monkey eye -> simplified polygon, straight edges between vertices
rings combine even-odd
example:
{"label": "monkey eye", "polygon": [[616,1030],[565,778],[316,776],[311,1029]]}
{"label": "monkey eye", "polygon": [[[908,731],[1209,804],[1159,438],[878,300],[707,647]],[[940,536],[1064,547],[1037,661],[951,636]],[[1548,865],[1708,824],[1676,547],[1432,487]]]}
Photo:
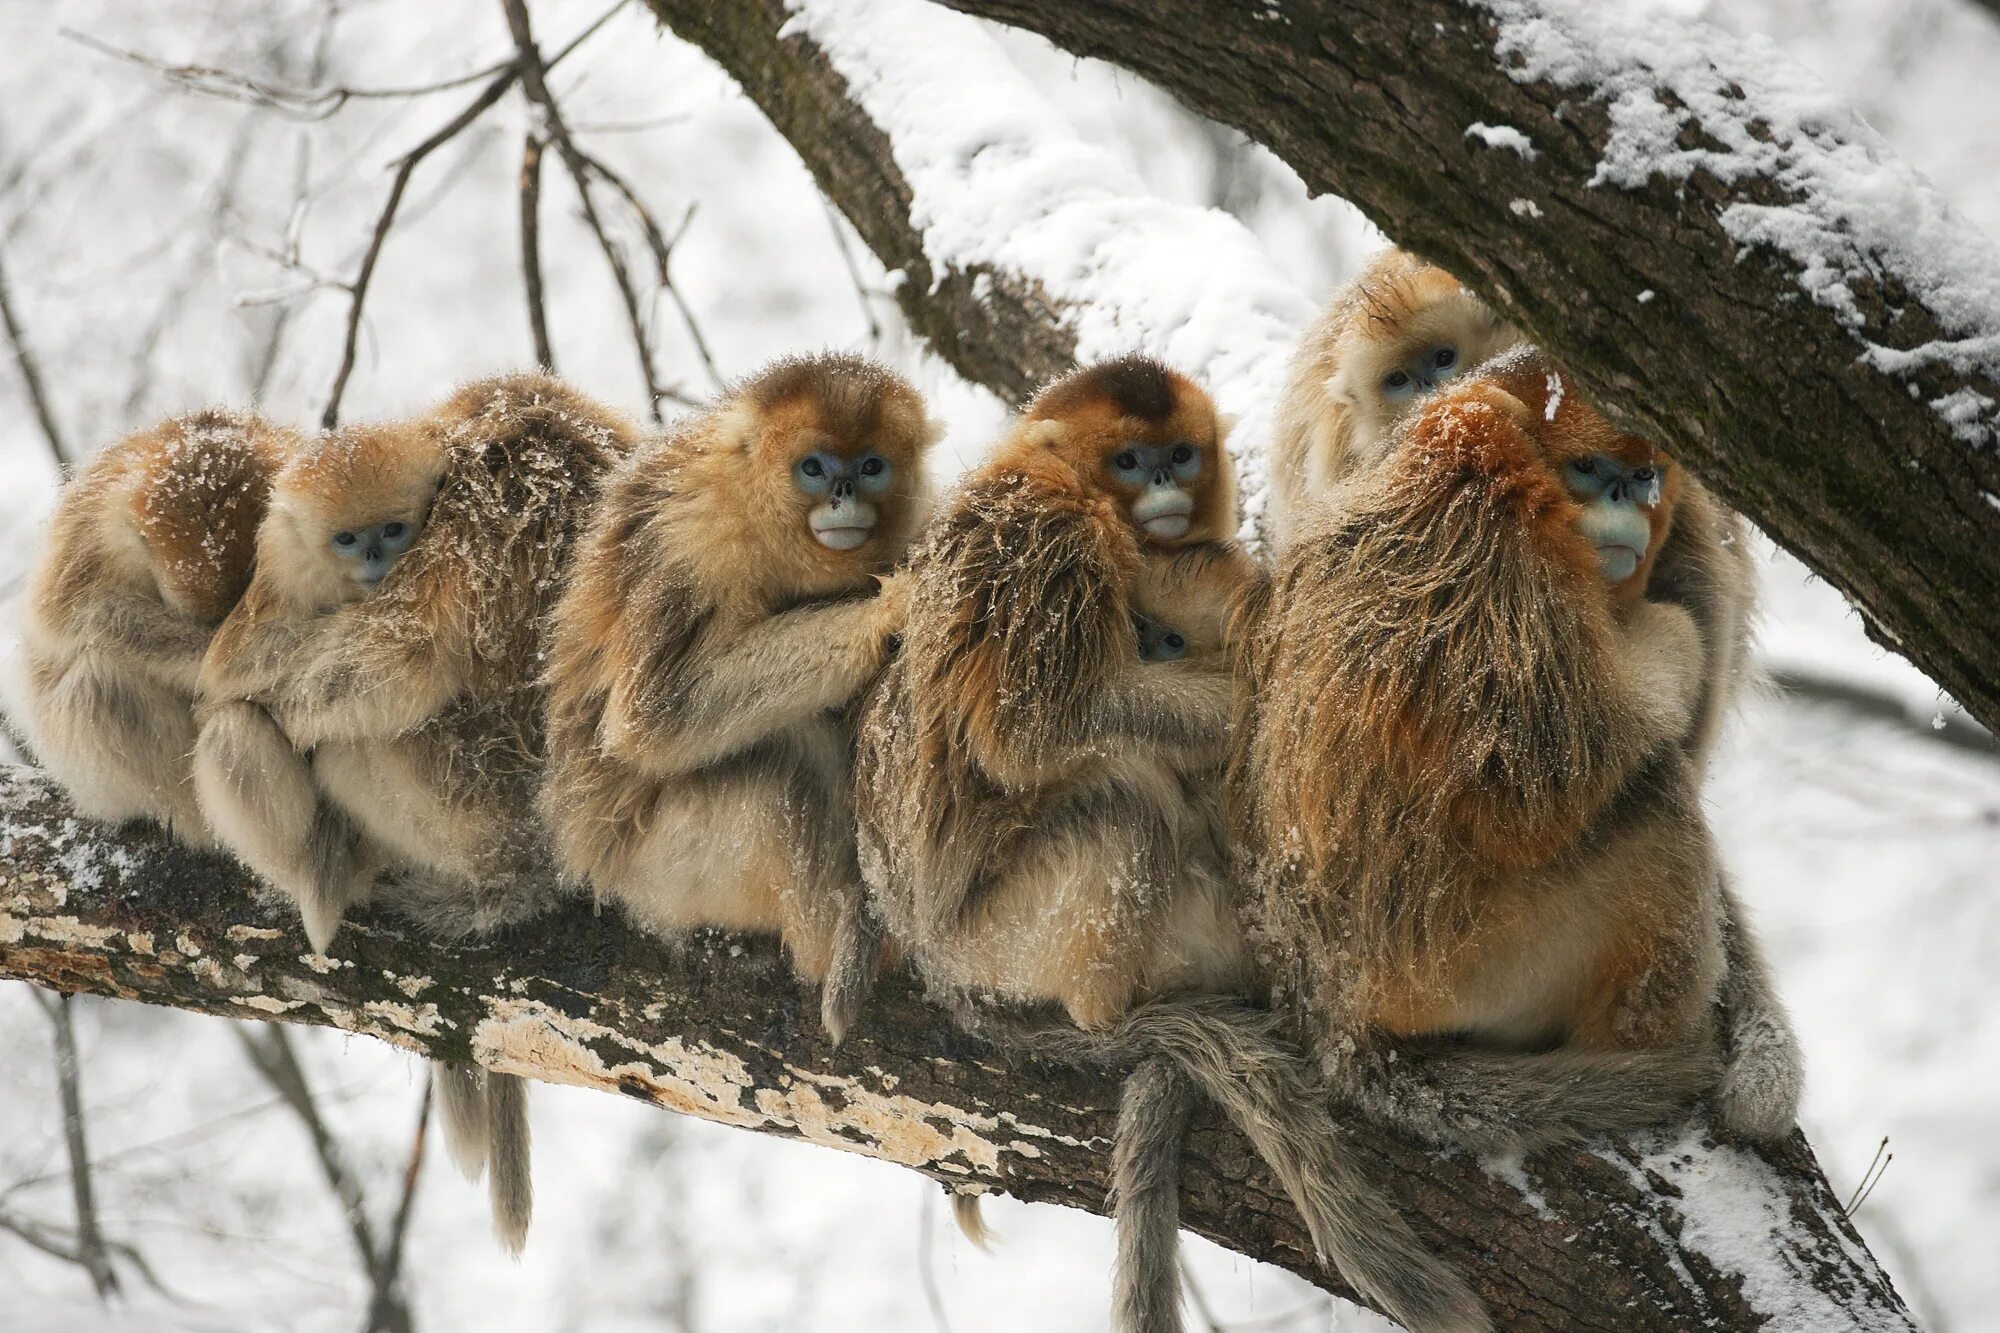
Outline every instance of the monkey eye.
{"label": "monkey eye", "polygon": [[1408,387],[1412,379],[1406,371],[1398,369],[1387,375],[1383,381],[1383,386],[1390,391],[1397,391]]}
{"label": "monkey eye", "polygon": [[803,475],[816,478],[824,475],[825,469],[823,464],[817,457],[808,457],[800,463],[799,468]]}
{"label": "monkey eye", "polygon": [[1125,450],[1116,455],[1113,460],[1114,466],[1121,471],[1133,471],[1139,467],[1139,461],[1136,452],[1131,450]]}
{"label": "monkey eye", "polygon": [[1455,349],[1450,347],[1442,347],[1437,349],[1432,358],[1434,367],[1441,369],[1453,366],[1457,360],[1457,353]]}
{"label": "monkey eye", "polygon": [[1658,474],[1655,468],[1649,466],[1632,470],[1630,474],[1631,479],[1636,483],[1645,484],[1650,483],[1655,480]]}
{"label": "monkey eye", "polygon": [[885,470],[885,462],[880,457],[870,456],[863,460],[860,466],[861,474],[868,476],[878,476]]}
{"label": "monkey eye", "polygon": [[406,525],[399,521],[386,524],[383,529],[383,536],[392,539],[402,536],[406,530]]}
{"label": "monkey eye", "polygon": [[1185,647],[1186,642],[1182,634],[1171,632],[1165,636],[1164,643],[1170,649],[1178,650]]}
{"label": "monkey eye", "polygon": [[1180,465],[1185,464],[1193,460],[1195,452],[1192,446],[1184,443],[1173,447],[1170,457],[1173,464]]}
{"label": "monkey eye", "polygon": [[341,531],[334,534],[332,539],[335,546],[348,547],[355,545],[358,539],[355,533],[348,531]]}

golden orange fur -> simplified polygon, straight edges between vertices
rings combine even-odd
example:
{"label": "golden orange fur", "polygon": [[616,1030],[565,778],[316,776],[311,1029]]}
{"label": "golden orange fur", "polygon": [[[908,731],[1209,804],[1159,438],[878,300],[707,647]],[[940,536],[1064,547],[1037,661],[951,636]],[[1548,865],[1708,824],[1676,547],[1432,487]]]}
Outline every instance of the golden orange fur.
{"label": "golden orange fur", "polygon": [[[1699,808],[1702,768],[1741,664],[1750,582],[1739,524],[1650,445],[1615,431],[1540,357],[1520,352],[1429,399],[1374,468],[1361,467],[1291,542],[1254,614],[1239,696],[1239,745],[1231,770],[1236,833],[1255,882],[1260,937],[1275,959],[1274,983],[1337,1083],[1436,1137],[1499,1147],[1662,1115],[1715,1080],[1718,999],[1740,969],[1743,994],[1764,985]],[[1608,587],[1561,471],[1565,461],[1598,452],[1667,469],[1661,500],[1648,515],[1653,540],[1634,576]],[[1542,1057],[1425,1056],[1417,1043],[1441,1041]],[[1778,1129],[1766,1107],[1739,1118],[1760,1133]]]}
{"label": "golden orange fur", "polygon": [[[803,976],[819,981],[832,965],[841,931],[861,928],[851,819],[849,703],[875,673],[902,619],[902,594],[877,590],[920,524],[927,496],[923,464],[934,435],[917,392],[889,370],[858,357],[827,355],[775,362],[720,404],[639,451],[611,481],[559,605],[548,670],[552,763],[541,801],[566,874],[624,905],[639,924],[667,933],[703,926],[778,932]],[[816,501],[799,488],[794,467],[810,454],[827,451],[852,460],[870,452],[889,464],[889,490],[876,498],[876,524],[854,549],[830,550],[808,526]]]}
{"label": "golden orange fur", "polygon": [[[901,650],[866,703],[856,781],[864,866],[877,911],[933,987],[947,993],[1058,1002],[1079,1025],[1101,1028],[1143,997],[1184,988],[1228,988],[1241,980],[1242,950],[1223,880],[1213,805],[1195,793],[1213,781],[1224,754],[1229,672],[1218,639],[1237,590],[1255,571],[1223,540],[1235,524],[1230,466],[1212,403],[1188,378],[1136,356],[1076,372],[1040,394],[986,464],[964,482],[919,544]],[[1188,531],[1167,541],[1146,535],[1132,515],[1136,487],[1121,482],[1110,461],[1134,442],[1190,446],[1200,454]],[[1208,637],[1208,650],[1173,662],[1140,663],[1133,615],[1139,610]]]}
{"label": "golden orange fur", "polygon": [[65,488],[31,584],[26,635],[27,715],[22,721],[32,747],[85,813],[108,821],[150,817],[187,842],[211,841],[190,781],[195,678],[210,636],[244,591],[272,479],[299,441],[291,433],[252,417],[209,410],[173,420],[107,448]]}
{"label": "golden orange fur", "polygon": [[1279,407],[1271,461],[1271,537],[1281,546],[1304,519],[1311,504],[1324,499],[1346,478],[1385,457],[1392,434],[1422,398],[1391,402],[1381,390],[1382,375],[1417,348],[1443,342],[1458,348],[1458,370],[1466,372],[1522,342],[1522,337],[1450,274],[1405,251],[1390,249],[1377,256],[1331,303],[1300,341]]}

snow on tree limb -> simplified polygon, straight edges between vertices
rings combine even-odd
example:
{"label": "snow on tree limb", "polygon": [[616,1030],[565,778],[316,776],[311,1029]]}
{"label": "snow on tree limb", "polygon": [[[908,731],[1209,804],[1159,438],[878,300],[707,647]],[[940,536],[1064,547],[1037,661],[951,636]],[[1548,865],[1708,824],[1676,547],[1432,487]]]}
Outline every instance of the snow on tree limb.
{"label": "snow on tree limb", "polygon": [[1763,42],[1742,42],[1696,24],[1573,0],[1274,0],[1225,7],[1187,0],[942,0],[951,7],[1034,30],[1070,52],[1115,61],[1275,151],[1313,188],[1345,195],[1397,240],[1457,272],[1557,353],[1614,416],[1665,441],[1711,485],[1863,608],[1871,634],[1916,662],[1992,729],[2000,721],[2000,295],[2000,258],[1874,135]]}
{"label": "snow on tree limb", "polygon": [[[81,819],[35,769],[0,766],[0,978],[217,1014],[339,1027],[437,1058],[474,1060],[509,1073],[620,1093],[670,1110],[894,1161],[949,1184],[997,1187],[1026,1198],[1101,1212],[1118,1089],[1110,1078],[1011,1056],[957,1032],[904,975],[886,978],[861,1027],[835,1052],[819,1033],[816,998],[792,981],[770,945],[713,936],[672,948],[578,904],[487,942],[439,947],[377,912],[351,916],[331,957],[310,953],[291,913],[255,903],[247,873],[225,858],[185,851],[140,825],[116,831]],[[1695,1124],[1501,1164],[1424,1151],[1365,1125],[1352,1127],[1351,1150],[1376,1164],[1423,1235],[1464,1269],[1506,1330],[1673,1329],[1910,1330],[1913,1320],[1843,1214],[1803,1139],[1770,1154],[1712,1141]],[[1339,1295],[1345,1290],[1315,1265],[1297,1216],[1246,1144],[1215,1115],[1201,1116],[1188,1136],[1183,1225],[1240,1253],[1283,1266]]]}
{"label": "snow on tree limb", "polygon": [[[656,15],[723,65],[795,146],[815,177],[887,266],[906,275],[897,295],[916,330],[963,373],[1013,399],[1063,364],[1031,364],[992,334],[1024,317],[1058,336],[1063,358],[1086,361],[1140,349],[1196,372],[1238,424],[1230,442],[1241,460],[1246,519],[1260,510],[1264,472],[1260,462],[1290,350],[1314,309],[1241,223],[1219,210],[1169,203],[1151,195],[1124,162],[1082,138],[980,28],[920,0],[791,0],[716,7],[694,0],[649,0]],[[972,274],[973,311],[938,276]],[[849,161],[864,151],[875,159],[864,176]],[[988,367],[997,360],[1011,373],[995,376]]]}

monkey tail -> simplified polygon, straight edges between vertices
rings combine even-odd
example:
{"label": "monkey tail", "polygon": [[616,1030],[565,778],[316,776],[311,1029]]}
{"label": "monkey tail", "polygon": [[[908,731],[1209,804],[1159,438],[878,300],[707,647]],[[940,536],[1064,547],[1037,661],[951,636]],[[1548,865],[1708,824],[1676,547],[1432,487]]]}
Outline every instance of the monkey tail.
{"label": "monkey tail", "polygon": [[1112,1191],[1117,1240],[1113,1326],[1119,1333],[1181,1333],[1181,1288],[1178,1245],[1178,1204],[1182,1141],[1198,1094],[1171,1056],[1149,1056],[1124,1080],[1112,1164]]}
{"label": "monkey tail", "polygon": [[997,1238],[986,1223],[981,1206],[982,1195],[975,1193],[952,1193],[951,1204],[954,1220],[960,1231],[975,1247],[983,1251],[989,1250]]}
{"label": "monkey tail", "polygon": [[1521,1151],[1673,1120],[1716,1084],[1720,1071],[1714,1050],[1699,1043],[1676,1047],[1624,1051],[1564,1049],[1541,1053],[1398,1049],[1393,1058],[1368,1056],[1351,1071],[1344,1090],[1365,1113],[1405,1127],[1436,1143],[1490,1153]]}
{"label": "monkey tail", "polygon": [[1041,1048],[1080,1063],[1140,1061],[1125,1083],[1113,1172],[1120,1236],[1120,1265],[1115,1288],[1121,1330],[1140,1333],[1179,1330],[1178,1189],[1181,1138],[1195,1098],[1204,1095],[1221,1109],[1269,1165],[1300,1212],[1319,1255],[1357,1292],[1414,1333],[1489,1333],[1492,1326],[1484,1306],[1463,1279],[1418,1239],[1384,1191],[1345,1149],[1344,1134],[1333,1119],[1330,1094],[1307,1061],[1283,1041],[1277,1016],[1223,995],[1155,1001],[1134,1010],[1110,1036],[1066,1030],[1040,1032]]}
{"label": "monkey tail", "polygon": [[[1485,1308],[1463,1279],[1421,1242],[1380,1187],[1344,1148],[1344,1135],[1332,1117],[1329,1097],[1302,1057],[1281,1042],[1277,1017],[1224,996],[1153,1003],[1134,1012],[1122,1031],[1170,1061],[1188,1088],[1205,1094],[1251,1142],[1298,1208],[1317,1251],[1357,1292],[1414,1333],[1486,1333],[1492,1326]],[[1179,1133],[1171,1142],[1177,1163]]]}
{"label": "monkey tail", "polygon": [[433,1081],[440,1111],[443,1136],[449,1155],[469,1181],[487,1174],[494,1233],[511,1255],[521,1254],[532,1217],[531,1151],[524,1079],[487,1070],[474,1065],[438,1061],[433,1066]]}
{"label": "monkey tail", "polygon": [[830,966],[821,988],[821,1022],[834,1046],[838,1046],[861,1015],[875,977],[883,940],[882,928],[863,900],[864,892],[857,884],[842,905],[835,932]]}

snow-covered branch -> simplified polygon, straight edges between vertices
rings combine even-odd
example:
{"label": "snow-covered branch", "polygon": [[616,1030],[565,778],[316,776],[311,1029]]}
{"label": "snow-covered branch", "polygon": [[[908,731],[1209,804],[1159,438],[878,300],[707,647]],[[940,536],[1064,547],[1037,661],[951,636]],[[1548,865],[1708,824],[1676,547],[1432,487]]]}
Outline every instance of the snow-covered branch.
{"label": "snow-covered branch", "polygon": [[1916,662],[1991,728],[2000,723],[2000,400],[2000,251],[1965,223],[1857,117],[1764,41],[1729,37],[1681,19],[1579,0],[1274,0],[1224,7],[1193,0],[945,0],[955,8],[1035,30],[1072,53],[1111,59],[1273,149],[1313,188],[1345,195],[1396,239],[1459,273],[1556,352],[1623,422],[1666,440],[1721,493],[1864,609],[1871,634]]}
{"label": "snow-covered branch", "polygon": [[979,27],[920,0],[706,3],[702,0],[648,0],[653,11],[681,37],[700,46],[732,75],[796,149],[820,185],[897,279],[897,296],[914,329],[964,376],[1014,402],[1069,363],[1141,349],[1198,371],[1224,411],[1239,418],[1231,445],[1241,459],[1246,517],[1253,524],[1263,493],[1262,453],[1291,346],[1314,310],[1241,222],[1218,210],[1168,203],[1150,194],[1126,164],[1081,137]]}
{"label": "snow-covered branch", "polygon": [[[1118,1090],[1109,1078],[1010,1055],[961,1034],[900,975],[885,980],[862,1027],[836,1052],[819,1035],[816,1007],[768,946],[716,936],[674,949],[580,905],[485,943],[442,948],[376,914],[349,920],[332,957],[310,953],[290,916],[252,901],[247,874],[226,859],[183,851],[146,829],[110,830],[82,820],[34,769],[0,767],[0,977],[197,1011],[340,1027],[438,1058],[476,1061],[512,1074],[615,1092],[681,1113],[895,1161],[949,1184],[1000,1188],[1023,1197],[1101,1212]],[[1695,1125],[1505,1164],[1424,1151],[1365,1126],[1352,1129],[1351,1150],[1379,1162],[1420,1231],[1465,1269],[1505,1330],[1591,1329],[1913,1329],[1911,1318],[1843,1214],[1802,1139],[1771,1155],[1713,1141]],[[1244,1142],[1214,1116],[1200,1117],[1189,1135],[1182,1222],[1220,1244],[1341,1290],[1315,1263],[1289,1203]]]}

